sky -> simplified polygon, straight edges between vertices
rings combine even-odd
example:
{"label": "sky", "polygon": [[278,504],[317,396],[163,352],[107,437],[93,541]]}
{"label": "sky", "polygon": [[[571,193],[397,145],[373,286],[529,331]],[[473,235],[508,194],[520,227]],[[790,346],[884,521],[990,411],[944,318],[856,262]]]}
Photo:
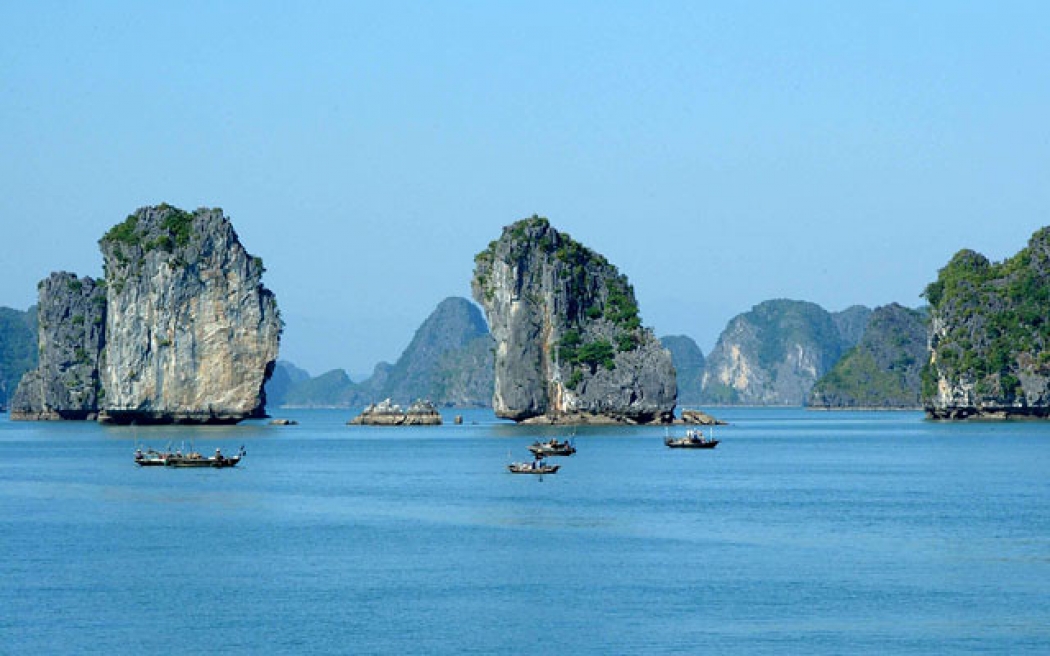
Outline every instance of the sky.
{"label": "sky", "polygon": [[360,380],[378,361],[395,361],[424,319],[447,296],[469,296],[474,256],[515,220],[537,214],[615,263],[634,285],[643,319],[658,335],[688,334],[707,354],[730,318],[772,297],[808,300],[835,312],[852,305],[922,304],[920,293],[955,252],[970,247],[998,261],[1018,251],[1050,215],[1050,2],[564,2],[5,2],[0,16],[0,305],[24,310],[36,301],[36,282],[55,269],[101,276],[97,241],[108,228],[145,204],[224,208],[249,252],[263,258],[286,325],[280,355],[315,374],[341,367]]}

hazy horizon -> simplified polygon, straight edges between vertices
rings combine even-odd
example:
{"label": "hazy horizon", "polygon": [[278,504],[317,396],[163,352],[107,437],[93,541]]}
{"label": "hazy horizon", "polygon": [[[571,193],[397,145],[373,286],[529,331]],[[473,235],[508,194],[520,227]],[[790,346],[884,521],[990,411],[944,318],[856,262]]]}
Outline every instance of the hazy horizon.
{"label": "hazy horizon", "polygon": [[1050,223],[1050,70],[1050,6],[1040,3],[744,3],[317,4],[295,7],[269,2],[148,6],[127,2],[83,5],[42,2],[4,8],[0,44],[0,171],[7,186],[0,199],[5,249],[0,276],[0,305],[23,310],[36,302],[36,283],[55,269],[100,276],[99,237],[136,208],[167,202],[183,208],[223,207],[250,253],[262,257],[286,325],[280,356],[315,374],[341,367],[357,378],[381,361],[395,362],[423,321],[446,296],[469,297],[473,258],[510,223],[535,213],[609,259],[634,285],[644,323],[660,336],[685,334],[708,353],[729,319],[768,299],[808,300],[834,312],[852,305],[921,304],[920,293],[955,252],[968,247],[998,261],[1022,249],[1033,231]]}

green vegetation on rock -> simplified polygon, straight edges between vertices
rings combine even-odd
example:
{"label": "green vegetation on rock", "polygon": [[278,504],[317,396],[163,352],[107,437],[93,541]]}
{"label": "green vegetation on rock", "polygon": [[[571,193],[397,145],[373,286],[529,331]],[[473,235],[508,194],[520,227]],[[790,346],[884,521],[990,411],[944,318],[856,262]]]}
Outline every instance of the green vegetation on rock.
{"label": "green vegetation on rock", "polygon": [[[192,233],[194,215],[185,211],[166,204],[160,204],[159,209],[169,211],[168,215],[162,222],[162,227],[170,233],[170,238],[174,239],[175,244],[180,247],[184,247],[189,244]],[[165,235],[162,237],[169,237],[169,235]]]}
{"label": "green vegetation on rock", "polygon": [[135,214],[131,214],[121,223],[114,226],[103,236],[102,241],[117,242],[129,245],[133,245],[138,243],[140,239],[138,228],[138,216]]}

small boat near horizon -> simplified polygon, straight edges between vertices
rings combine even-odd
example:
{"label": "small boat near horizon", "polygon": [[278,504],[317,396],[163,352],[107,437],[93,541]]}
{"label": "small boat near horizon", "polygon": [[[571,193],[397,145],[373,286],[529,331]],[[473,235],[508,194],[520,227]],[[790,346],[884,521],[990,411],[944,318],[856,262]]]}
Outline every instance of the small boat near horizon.
{"label": "small boat near horizon", "polygon": [[689,429],[684,437],[674,438],[667,436],[664,440],[665,445],[669,448],[708,449],[713,449],[719,444],[719,440],[712,437],[706,437],[699,429]]}
{"label": "small boat near horizon", "polygon": [[222,468],[235,467],[246,454],[246,451],[242,445],[237,454],[230,456],[224,456],[219,448],[216,448],[214,455],[206,457],[193,449],[184,455],[181,450],[160,452],[150,449],[144,452],[140,448],[136,450],[134,458],[135,463],[140,466],[159,466],[179,468]]}

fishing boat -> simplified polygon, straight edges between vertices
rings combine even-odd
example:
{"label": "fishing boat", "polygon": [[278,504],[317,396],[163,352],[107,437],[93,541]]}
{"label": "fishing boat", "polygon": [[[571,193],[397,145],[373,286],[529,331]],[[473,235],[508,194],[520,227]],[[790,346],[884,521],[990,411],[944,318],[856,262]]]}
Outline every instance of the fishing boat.
{"label": "fishing boat", "polygon": [[701,431],[697,429],[689,429],[684,437],[673,438],[669,436],[665,437],[664,442],[667,447],[675,448],[710,449],[714,448],[719,444],[719,440],[713,438],[705,437]]}
{"label": "fishing boat", "polygon": [[508,465],[508,469],[511,473],[520,474],[555,474],[559,469],[561,465],[554,465],[548,464],[540,458],[538,458],[532,462],[515,462]]}
{"label": "fishing boat", "polygon": [[237,454],[229,457],[222,455],[221,450],[217,448],[213,456],[206,457],[195,450],[183,455],[179,450],[173,454],[168,454],[164,464],[168,467],[185,468],[199,468],[203,467],[224,468],[236,466],[246,454],[243,445]]}
{"label": "fishing boat", "polygon": [[151,448],[143,452],[141,448],[137,448],[134,455],[134,463],[142,467],[153,466],[165,466],[168,458],[171,454],[167,452],[159,452]]}
{"label": "fishing boat", "polygon": [[557,456],[570,456],[576,452],[574,445],[568,440],[561,442],[557,438],[553,438],[543,442],[537,441],[528,447],[529,451],[538,457]]}

